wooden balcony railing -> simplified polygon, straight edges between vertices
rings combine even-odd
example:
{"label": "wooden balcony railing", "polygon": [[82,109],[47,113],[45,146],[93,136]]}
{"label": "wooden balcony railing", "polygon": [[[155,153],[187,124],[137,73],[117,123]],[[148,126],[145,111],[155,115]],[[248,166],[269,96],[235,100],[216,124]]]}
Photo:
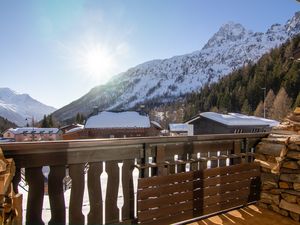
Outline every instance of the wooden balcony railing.
{"label": "wooden balcony railing", "polygon": [[[8,143],[0,144],[6,157],[14,159],[16,166],[16,174],[13,181],[14,191],[18,193],[18,185],[21,179],[21,169],[25,171],[25,178],[29,186],[26,216],[26,224],[45,224],[42,220],[42,212],[45,178],[42,172],[42,166],[50,166],[50,171],[48,178],[48,192],[51,211],[51,219],[49,224],[71,224],[84,224],[87,220],[87,224],[138,223],[137,194],[138,183],[137,178],[144,178],[174,174],[186,171],[196,171],[202,168],[224,167],[245,161],[251,161],[255,147],[262,137],[266,137],[267,133],[258,133],[255,134],[202,135],[198,136],[133,138],[121,139],[103,139],[45,142]],[[66,206],[63,181],[68,175],[72,183],[69,207]],[[82,211],[86,175],[90,209],[86,219]],[[66,215],[66,207],[69,210],[67,220]]]}

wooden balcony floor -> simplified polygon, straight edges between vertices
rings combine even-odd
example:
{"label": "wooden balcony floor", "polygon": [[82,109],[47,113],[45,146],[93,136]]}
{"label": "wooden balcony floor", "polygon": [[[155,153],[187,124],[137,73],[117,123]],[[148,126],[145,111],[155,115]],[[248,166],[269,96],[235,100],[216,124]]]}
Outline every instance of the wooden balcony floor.
{"label": "wooden balcony floor", "polygon": [[291,219],[287,217],[282,216],[270,210],[259,207],[255,205],[251,205],[240,209],[230,211],[226,213],[214,216],[201,220],[197,222],[190,223],[187,225],[298,225],[300,224]]}

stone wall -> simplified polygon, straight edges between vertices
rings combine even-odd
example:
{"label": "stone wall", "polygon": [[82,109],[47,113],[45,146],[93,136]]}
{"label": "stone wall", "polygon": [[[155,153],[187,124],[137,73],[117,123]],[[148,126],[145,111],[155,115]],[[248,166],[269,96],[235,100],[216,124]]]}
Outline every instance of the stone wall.
{"label": "stone wall", "polygon": [[284,216],[288,216],[299,222],[300,220],[300,108],[296,108],[294,112],[289,115],[281,125],[272,130],[272,132],[269,137],[264,139],[258,144],[256,154],[256,161],[260,162],[261,166],[261,179],[262,183],[261,190],[261,199],[259,204],[264,207],[268,208]]}

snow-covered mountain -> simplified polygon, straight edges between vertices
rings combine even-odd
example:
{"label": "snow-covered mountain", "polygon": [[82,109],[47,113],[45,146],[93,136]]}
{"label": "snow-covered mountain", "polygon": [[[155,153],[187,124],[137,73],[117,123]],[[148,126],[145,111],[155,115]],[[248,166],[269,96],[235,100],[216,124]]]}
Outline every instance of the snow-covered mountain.
{"label": "snow-covered mountain", "polygon": [[47,115],[55,111],[56,109],[50,106],[45,105],[34,99],[27,94],[20,94],[8,88],[0,88],[0,116],[7,119],[12,122],[13,122],[19,126],[23,126],[27,123],[26,118],[28,118],[30,123],[33,117],[35,121],[41,120],[45,114]]}
{"label": "snow-covered mountain", "polygon": [[188,54],[174,57],[162,60],[155,60],[144,63],[114,77],[105,85],[98,86],[94,88],[88,93],[79,99],[64,107],[55,112],[54,115],[57,119],[64,120],[73,117],[78,112],[88,115],[91,112],[93,107],[98,106],[101,110],[110,109],[127,109],[148,100],[161,101],[163,102],[175,100],[179,95],[198,90],[206,83],[218,81],[221,77],[250,62],[255,62],[264,54],[268,52],[273,48],[277,47],[300,32],[300,12],[298,12],[285,24],[274,24],[265,32],[253,32],[246,29],[240,24],[231,22],[224,25],[218,30],[201,50]]}

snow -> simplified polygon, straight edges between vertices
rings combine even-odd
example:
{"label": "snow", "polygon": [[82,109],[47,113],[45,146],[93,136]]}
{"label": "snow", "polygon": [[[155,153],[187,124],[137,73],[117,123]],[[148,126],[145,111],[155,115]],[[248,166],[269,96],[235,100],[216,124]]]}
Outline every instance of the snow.
{"label": "snow", "polygon": [[280,122],[275,120],[259,117],[253,116],[249,116],[237,113],[229,113],[229,115],[231,115],[242,118],[250,118],[264,122],[268,124],[270,128],[271,127],[274,127],[279,125],[280,123]]}
{"label": "snow", "polygon": [[221,78],[234,70],[252,62],[257,62],[265,53],[287,41],[287,40],[300,32],[300,13],[296,13],[294,17],[285,24],[274,24],[264,32],[253,32],[245,28],[240,24],[231,22],[222,26],[213,36],[202,49],[188,54],[173,57],[161,60],[153,60],[136,66],[112,78],[106,85],[98,86],[82,98],[55,115],[58,118],[63,120],[71,117],[79,111],[85,114],[89,114],[92,108],[96,105],[105,110],[121,109],[126,110],[132,108],[149,100],[162,103],[173,101],[183,94],[195,91],[199,91],[201,87],[207,83],[217,82]]}
{"label": "snow", "polygon": [[23,127],[19,128],[11,128],[8,130],[15,134],[30,133],[37,133],[35,134],[42,133],[58,133],[59,131],[59,129],[57,128],[45,128],[29,127]]}
{"label": "snow", "polygon": [[98,115],[92,116],[88,119],[85,125],[85,128],[149,128],[150,126],[150,121],[148,116],[145,116],[141,115],[137,112],[132,111],[120,112],[110,112],[104,111],[106,112],[100,112]]}
{"label": "snow", "polygon": [[239,126],[237,125],[244,126],[250,125],[265,126],[270,124],[260,118],[255,118],[253,117],[240,114],[233,113],[227,114],[221,114],[213,112],[203,112],[205,113],[200,113],[200,116],[210,119],[228,126]]}
{"label": "snow", "polygon": [[151,121],[151,125],[152,124],[157,127],[161,129],[162,129],[162,127],[159,123],[155,121]]}
{"label": "snow", "polygon": [[67,131],[66,132],[66,133],[70,133],[78,131],[84,129],[84,125],[78,124],[78,127],[73,128]]}
{"label": "snow", "polygon": [[178,123],[170,123],[169,126],[170,131],[173,132],[188,132],[188,124]]}
{"label": "snow", "polygon": [[20,94],[8,88],[0,88],[0,116],[4,117],[10,121],[15,123],[19,126],[24,126],[26,123],[26,118],[34,118],[35,121],[38,121],[42,119],[44,115],[48,115],[56,110],[55,108],[45,105],[32,98],[27,94]]}

